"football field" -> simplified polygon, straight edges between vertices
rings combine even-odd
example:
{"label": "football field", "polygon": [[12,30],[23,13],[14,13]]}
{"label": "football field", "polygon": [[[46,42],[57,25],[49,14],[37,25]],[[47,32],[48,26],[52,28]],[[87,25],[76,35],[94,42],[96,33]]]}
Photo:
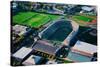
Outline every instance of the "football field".
{"label": "football field", "polygon": [[29,26],[32,27],[38,28],[43,25],[51,21],[58,19],[60,16],[58,15],[54,15],[41,13],[33,12],[19,12],[18,14],[12,17],[12,23],[23,25]]}
{"label": "football field", "polygon": [[79,20],[79,21],[90,22],[94,19],[89,17],[78,15],[72,17]]}

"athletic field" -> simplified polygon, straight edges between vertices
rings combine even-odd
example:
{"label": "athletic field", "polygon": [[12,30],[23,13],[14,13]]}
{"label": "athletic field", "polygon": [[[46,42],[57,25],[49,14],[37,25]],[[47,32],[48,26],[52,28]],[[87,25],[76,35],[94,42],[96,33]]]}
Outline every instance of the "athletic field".
{"label": "athletic field", "polygon": [[57,15],[54,15],[41,13],[31,12],[19,12],[18,14],[12,17],[13,23],[17,24],[24,25],[32,27],[38,28],[43,25],[53,20],[55,20],[59,18],[61,16]]}
{"label": "athletic field", "polygon": [[77,16],[73,16],[73,18],[77,19],[77,20],[86,22],[90,22],[94,19],[89,17],[78,15]]}

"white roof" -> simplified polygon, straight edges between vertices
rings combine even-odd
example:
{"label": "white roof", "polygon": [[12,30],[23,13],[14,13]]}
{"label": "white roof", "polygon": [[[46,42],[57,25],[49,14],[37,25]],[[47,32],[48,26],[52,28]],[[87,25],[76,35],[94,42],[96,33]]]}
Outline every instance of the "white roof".
{"label": "white roof", "polygon": [[95,52],[97,52],[97,46],[84,42],[80,41],[77,41],[77,42],[74,47],[71,48],[77,50],[87,53],[92,54]]}
{"label": "white roof", "polygon": [[21,59],[25,58],[32,50],[31,48],[22,47],[22,48],[17,51],[17,52],[13,54],[13,58],[14,57]]}
{"label": "white roof", "polygon": [[15,25],[14,27],[13,25],[13,29],[15,33],[16,34],[21,35],[25,33],[26,32],[26,28],[28,27],[20,25]]}
{"label": "white roof", "polygon": [[86,11],[90,11],[94,9],[94,7],[83,6],[82,9]]}

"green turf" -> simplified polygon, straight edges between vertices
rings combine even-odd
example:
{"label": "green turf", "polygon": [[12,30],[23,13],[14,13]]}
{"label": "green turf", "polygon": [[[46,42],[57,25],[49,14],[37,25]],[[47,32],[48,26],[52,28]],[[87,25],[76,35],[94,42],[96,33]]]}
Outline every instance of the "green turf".
{"label": "green turf", "polygon": [[79,15],[77,16],[72,16],[75,18],[81,21],[87,22],[91,22],[93,19],[85,16],[81,16]]}
{"label": "green turf", "polygon": [[17,14],[18,15],[13,16],[13,23],[24,25],[26,25],[32,27],[36,27],[36,28],[40,27],[40,26],[45,24],[49,22],[50,21],[55,20],[60,17],[57,15],[46,14],[42,13],[30,12],[21,12]]}
{"label": "green turf", "polygon": [[50,19],[47,15],[43,15],[39,14],[40,15],[37,15],[29,20],[27,21],[30,26],[35,27],[40,27],[38,26],[42,25],[50,20]]}
{"label": "green turf", "polygon": [[33,16],[34,15],[36,15],[36,13],[28,12],[21,12],[17,14],[18,15],[13,16],[13,22],[16,23],[21,23],[25,21],[27,19]]}

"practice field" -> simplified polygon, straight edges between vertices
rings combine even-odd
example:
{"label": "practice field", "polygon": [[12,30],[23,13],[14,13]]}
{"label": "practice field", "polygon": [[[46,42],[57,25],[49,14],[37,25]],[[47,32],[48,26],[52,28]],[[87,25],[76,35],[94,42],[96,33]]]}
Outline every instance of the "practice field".
{"label": "practice field", "polygon": [[61,16],[57,15],[54,15],[41,13],[31,12],[19,12],[18,14],[12,17],[13,21],[13,23],[23,25],[27,25],[28,26],[37,28],[53,20],[55,20],[59,18]]}
{"label": "practice field", "polygon": [[81,21],[87,22],[91,22],[93,19],[94,18],[90,18],[85,16],[77,15],[78,16],[74,16],[72,17]]}

